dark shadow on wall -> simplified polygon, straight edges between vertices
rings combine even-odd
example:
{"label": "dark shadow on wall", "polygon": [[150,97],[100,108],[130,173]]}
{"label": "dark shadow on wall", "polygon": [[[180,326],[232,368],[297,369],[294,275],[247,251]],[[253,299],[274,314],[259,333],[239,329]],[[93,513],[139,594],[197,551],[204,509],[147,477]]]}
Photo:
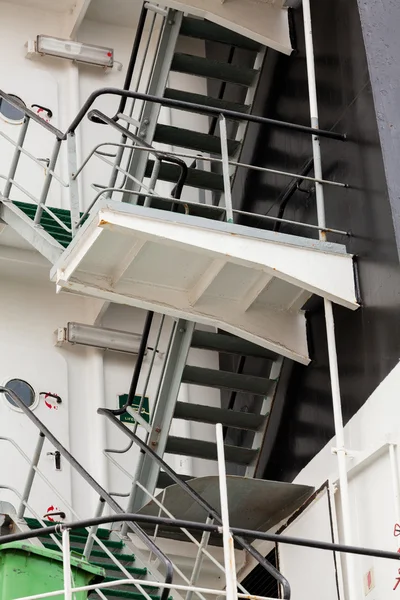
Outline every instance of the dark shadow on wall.
{"label": "dark shadow on wall", "polygon": [[[312,12],[320,118],[320,127],[347,133],[348,142],[322,140],[323,176],[350,184],[350,189],[325,187],[327,226],[352,232],[352,237],[328,236],[330,241],[345,243],[349,252],[356,255],[361,291],[362,307],[355,312],[339,307],[334,308],[344,418],[346,422],[355,414],[400,359],[400,270],[370,82],[356,0],[312,0]],[[271,419],[264,456],[266,465],[264,476],[269,479],[291,481],[334,435],[323,306],[319,299],[313,299],[307,307],[311,363],[308,367],[294,364],[285,394],[278,395],[275,410],[282,415],[280,419]],[[297,45],[296,51],[290,58],[268,50],[253,113],[277,119],[309,125],[309,113],[302,15],[300,8],[292,12]],[[253,126],[249,131],[242,153],[242,160],[262,166],[297,172],[312,155],[310,137],[268,127]],[[278,214],[282,192],[290,181],[284,176],[254,172],[248,175],[240,173],[235,182],[235,202],[245,210],[274,216]],[[288,202],[285,218],[316,224],[315,198],[312,183],[304,183]],[[300,234],[300,228],[282,226],[281,231]]]}

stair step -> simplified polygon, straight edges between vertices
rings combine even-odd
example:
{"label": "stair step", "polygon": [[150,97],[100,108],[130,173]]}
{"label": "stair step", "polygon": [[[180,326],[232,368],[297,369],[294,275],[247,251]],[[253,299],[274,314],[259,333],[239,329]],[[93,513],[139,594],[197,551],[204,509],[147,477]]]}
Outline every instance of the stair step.
{"label": "stair step", "polygon": [[217,351],[222,353],[243,355],[260,358],[264,358],[272,360],[276,360],[276,354],[269,350],[238,337],[221,333],[217,333],[198,330],[195,330],[192,337],[191,346],[195,348],[204,349],[212,351]]}
{"label": "stair step", "polygon": [[238,392],[249,393],[262,396],[268,394],[275,382],[266,378],[250,375],[240,374],[200,367],[190,366],[186,365],[183,372],[182,380],[184,383],[216,388],[233,390]]}
{"label": "stair step", "polygon": [[[176,482],[165,472],[160,470],[159,475],[157,480],[157,484],[156,488],[163,489],[170,486],[170,485],[174,485]],[[179,474],[179,476],[184,482],[191,480],[194,476],[185,475]]]}
{"label": "stair step", "polygon": [[[42,528],[42,524],[38,520],[33,518],[25,517],[25,521],[31,530],[36,530],[34,529]],[[108,540],[110,536],[110,530],[103,528],[99,528],[96,533],[97,537],[103,540],[107,539]],[[78,528],[73,530],[73,535],[87,538],[88,532],[85,528]],[[45,526],[53,526],[55,522],[51,522],[46,520],[44,522]]]}
{"label": "stair step", "polygon": [[256,431],[263,425],[265,418],[263,415],[241,412],[202,405],[192,404],[181,402],[177,402],[175,407],[174,418],[213,424],[221,423],[224,425],[235,428]]}
{"label": "stair step", "polygon": [[250,110],[250,106],[235,102],[223,99],[218,99],[211,96],[207,96],[200,94],[168,88],[166,88],[164,92],[164,97],[171,99],[199,104],[208,107],[212,107],[244,113],[248,113]]}
{"label": "stair step", "polygon": [[[126,585],[119,588],[105,588],[103,591],[104,594],[106,594],[106,598],[110,599],[115,598],[125,598],[135,600],[145,600],[145,596],[139,592],[128,591],[130,589],[124,589]],[[98,597],[97,593],[94,591],[89,594],[89,598],[93,598]],[[159,600],[160,596],[156,595],[149,595],[154,600]]]}
{"label": "stair step", "polygon": [[[123,548],[125,545],[123,541],[121,540],[111,540],[107,539],[109,540],[101,540],[107,548]],[[82,536],[71,534],[70,537],[71,542],[75,542],[76,544],[80,544],[84,545],[86,542],[87,538]],[[98,546],[97,542],[95,540],[94,545],[94,546]]]}
{"label": "stair step", "polygon": [[[223,176],[215,173],[194,168],[189,168],[185,186],[204,189],[217,192],[223,192],[224,188],[223,181]],[[178,181],[180,174],[180,168],[176,165],[163,162],[157,179],[174,183]],[[146,177],[150,177],[155,161],[149,160],[146,166]]]}
{"label": "stair step", "polygon": [[175,53],[171,65],[171,71],[207,78],[223,81],[249,87],[253,84],[258,73],[257,70],[245,67],[241,67],[231,64],[193,55],[181,53]]}
{"label": "stair step", "polygon": [[190,17],[184,17],[180,29],[180,35],[210,41],[214,41],[249,50],[254,51],[260,50],[261,46],[256,42],[231,30],[206,20]]}
{"label": "stair step", "polygon": [[[104,568],[107,571],[117,571],[121,572],[119,566],[112,562],[108,563],[90,560],[90,563],[96,566]],[[146,575],[149,571],[145,568],[131,567],[123,565],[124,567],[131,575],[138,576],[142,576]]]}
{"label": "stair step", "polygon": [[[154,141],[165,144],[178,147],[187,148],[203,152],[220,155],[221,153],[220,137],[197,132],[192,130],[167,125],[157,124],[155,132]],[[229,155],[233,155],[239,147],[240,143],[236,140],[228,139],[228,151]]]}
{"label": "stair step", "polygon": [[[135,558],[134,554],[122,554],[116,553],[115,556],[119,561],[134,562]],[[109,559],[108,555],[102,550],[97,550],[95,547],[91,552],[91,556],[100,557]],[[59,551],[60,549],[56,544],[45,540],[44,539],[43,543],[46,548],[53,550]],[[83,548],[74,544],[71,544],[71,551],[76,552],[79,554],[82,554]]]}
{"label": "stair step", "polygon": [[[167,453],[175,454],[212,460],[217,460],[217,447],[215,443],[206,441],[193,439],[170,436],[167,441],[166,448]],[[249,449],[235,446],[224,445],[226,461],[234,463],[247,465],[251,463],[253,459],[257,456],[258,450]]]}
{"label": "stair step", "polygon": [[[143,584],[143,588],[148,592],[151,598],[158,598],[158,595],[150,594],[150,592],[158,591],[157,590],[157,589],[151,586],[147,586]],[[119,578],[108,576],[104,578],[103,582],[110,582],[108,583],[114,582],[119,580]],[[125,586],[117,585],[116,588],[120,587],[120,589],[126,589],[128,592],[129,590],[130,589]],[[114,590],[114,588],[106,588],[109,590]],[[121,573],[121,578],[122,578],[125,576]],[[135,586],[137,585],[133,583],[130,585]],[[135,593],[142,594],[139,591]]]}
{"label": "stair step", "polygon": [[[72,235],[62,228],[53,218],[53,217],[44,211],[41,220],[41,225],[44,229],[50,235],[64,247],[68,246],[72,239]],[[36,213],[37,205],[35,204],[16,201],[12,203],[14,204],[28,217],[33,220]],[[68,226],[70,226],[70,212],[66,210],[51,207],[51,209],[60,220]]]}

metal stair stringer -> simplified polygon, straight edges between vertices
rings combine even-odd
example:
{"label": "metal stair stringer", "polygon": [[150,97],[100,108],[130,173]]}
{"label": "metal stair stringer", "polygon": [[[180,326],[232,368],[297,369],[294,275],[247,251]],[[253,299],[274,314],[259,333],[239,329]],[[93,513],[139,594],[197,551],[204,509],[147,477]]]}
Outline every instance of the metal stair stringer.
{"label": "metal stair stringer", "polygon": [[33,221],[19,208],[17,204],[6,200],[0,195],[0,219],[6,223],[17,233],[30,244],[52,264],[55,264],[62,254],[64,249],[62,245],[41,226],[35,225]]}

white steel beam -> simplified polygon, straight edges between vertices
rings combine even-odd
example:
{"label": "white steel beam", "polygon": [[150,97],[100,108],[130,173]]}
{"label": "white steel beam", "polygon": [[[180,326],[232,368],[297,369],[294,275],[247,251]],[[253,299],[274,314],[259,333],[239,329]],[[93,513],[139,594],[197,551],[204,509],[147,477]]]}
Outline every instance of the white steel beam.
{"label": "white steel beam", "polygon": [[76,0],[74,6],[70,12],[66,15],[65,20],[65,25],[64,29],[65,33],[65,37],[72,39],[76,38],[79,28],[85,16],[91,2],[91,0]]}
{"label": "white steel beam", "polygon": [[203,276],[200,278],[189,292],[188,295],[189,305],[194,306],[196,304],[219,274],[223,268],[228,262],[224,259],[215,259],[211,264],[208,269],[204,272]]}
{"label": "white steel beam", "polygon": [[243,311],[247,311],[253,304],[262,292],[273,279],[273,275],[263,272],[257,280],[245,293],[241,301],[241,306]]}

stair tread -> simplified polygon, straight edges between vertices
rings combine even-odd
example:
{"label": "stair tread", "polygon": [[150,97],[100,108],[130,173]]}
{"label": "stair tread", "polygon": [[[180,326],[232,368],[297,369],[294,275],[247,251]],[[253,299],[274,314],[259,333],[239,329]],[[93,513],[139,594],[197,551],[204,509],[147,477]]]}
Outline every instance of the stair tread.
{"label": "stair tread", "polygon": [[228,63],[188,54],[182,53],[175,53],[171,65],[171,71],[207,78],[214,79],[248,87],[250,87],[254,82],[258,73],[257,70]]}
{"label": "stair tread", "polygon": [[[220,138],[217,136],[169,125],[157,124],[155,131],[154,140],[156,142],[170,145],[220,155],[221,153]],[[228,139],[228,152],[230,156],[236,152],[240,145],[237,140]]]}
{"label": "stair tread", "polygon": [[276,359],[276,354],[271,351],[236,336],[199,330],[195,330],[192,337],[191,347],[231,354],[236,354],[274,360]]}
{"label": "stair tread", "polygon": [[212,107],[244,113],[248,113],[250,109],[249,105],[234,102],[224,99],[218,99],[210,96],[174,89],[170,88],[166,88],[164,92],[164,97],[167,98],[181,101],[194,103],[203,105],[206,107]]}
{"label": "stair tread", "polygon": [[[117,559],[121,561],[132,562],[135,560],[134,554],[124,554],[116,553],[115,555]],[[109,557],[103,550],[97,550],[95,547],[91,552],[91,556],[104,557]],[[45,547],[54,550],[60,550],[57,544],[44,541],[43,543]],[[79,554],[83,554],[83,548],[82,547],[71,544],[71,551],[77,552]]]}
{"label": "stair tread", "polygon": [[[120,568],[114,563],[107,563],[96,561],[90,560],[90,563],[96,566],[103,567],[106,571],[119,571],[120,573]],[[131,567],[124,565],[124,567],[130,574],[135,575],[146,575],[148,572],[147,568]]]}
{"label": "stair tread", "polygon": [[193,404],[181,402],[177,402],[175,407],[174,418],[213,424],[221,423],[227,426],[242,429],[257,431],[264,423],[265,417],[261,415],[236,411],[203,405]]}
{"label": "stair tread", "polygon": [[[36,519],[25,517],[25,521],[31,530],[42,528],[42,524]],[[101,539],[108,539],[111,533],[109,529],[103,528],[99,528],[96,533],[97,537]],[[78,528],[73,530],[73,535],[77,536],[78,535],[87,538],[88,532],[85,528]],[[45,520],[44,522],[45,526],[50,526],[54,525],[54,522],[49,521]]]}
{"label": "stair tread", "polygon": [[180,29],[180,35],[211,41],[214,41],[253,51],[258,51],[260,48],[260,44],[229,29],[209,21],[191,17],[184,17]]}
{"label": "stair tread", "polygon": [[228,389],[240,392],[249,393],[257,395],[267,395],[271,389],[275,382],[269,379],[261,377],[211,369],[202,367],[198,367],[186,365],[183,371],[182,381],[185,383],[209,387],[216,387],[222,389]]}
{"label": "stair tread", "polygon": [[[222,175],[201,169],[189,168],[185,186],[199,188],[219,192],[223,192],[224,188]],[[176,165],[163,162],[159,173],[158,178],[164,181],[175,183],[177,182],[180,174],[180,168]],[[155,161],[149,160],[146,166],[146,177],[150,177]]]}
{"label": "stair tread", "polygon": [[[216,443],[189,438],[183,438],[175,436],[169,436],[166,445],[166,453],[176,454],[181,455],[212,460],[217,460],[217,448]],[[225,445],[224,448],[226,461],[235,463],[249,465],[257,455],[258,451],[254,449],[243,448],[236,446]]]}

